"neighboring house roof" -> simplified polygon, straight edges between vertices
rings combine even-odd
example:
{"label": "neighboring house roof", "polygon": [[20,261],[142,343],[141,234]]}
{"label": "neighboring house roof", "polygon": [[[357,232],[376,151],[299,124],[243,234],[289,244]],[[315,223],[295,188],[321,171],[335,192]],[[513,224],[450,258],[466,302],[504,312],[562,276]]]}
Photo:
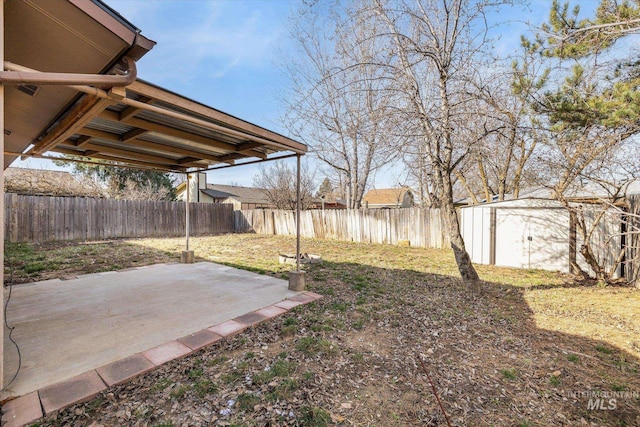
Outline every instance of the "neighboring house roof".
{"label": "neighboring house roof", "polygon": [[26,195],[37,195],[67,197],[94,197],[103,198],[104,194],[101,188],[91,180],[78,178],[66,171],[57,171],[10,167],[5,170],[5,192]]}
{"label": "neighboring house roof", "polygon": [[[575,185],[569,188],[565,192],[565,196],[568,201],[577,202],[584,201],[586,202],[609,198],[615,192],[615,188],[611,188],[607,192],[607,188],[594,183],[588,183],[584,185]],[[492,202],[504,204],[510,201],[515,202],[525,200],[555,200],[553,189],[546,187],[534,187],[520,192],[518,199],[514,199],[511,194],[505,196],[505,200],[501,202],[497,200],[497,196],[493,196]],[[621,192],[620,196],[640,195],[640,180],[635,180],[630,182]],[[471,198],[467,197],[456,201],[455,205],[464,205],[461,207],[473,206]],[[486,204],[486,200],[478,198],[480,204]]]}
{"label": "neighboring house roof", "polygon": [[[454,200],[454,206],[459,206],[474,205],[473,198],[469,196],[461,199]],[[479,204],[487,203],[487,199],[485,197],[484,193],[481,195],[476,195],[476,199],[477,199]],[[491,202],[499,202],[499,195],[492,195]],[[504,196],[504,200],[513,200],[513,194],[507,194]]]}
{"label": "neighboring house roof", "polygon": [[200,190],[214,198],[226,198],[233,197],[242,203],[263,204],[272,204],[266,193],[263,189],[259,188],[212,184],[207,184],[207,189]]}
{"label": "neighboring house roof", "polygon": [[364,196],[362,202],[371,205],[384,205],[395,206],[402,205],[404,198],[407,193],[412,194],[411,190],[405,186],[400,188],[376,189],[368,191]]}
{"label": "neighboring house roof", "polygon": [[[568,199],[585,199],[608,198],[615,192],[616,188],[607,188],[595,183],[588,183],[584,185],[574,185],[566,190],[565,195]],[[546,199],[550,199],[554,198],[552,189],[544,187],[537,187],[521,192],[519,198]],[[633,195],[640,194],[640,180],[630,181],[626,188],[623,187],[620,195]]]}
{"label": "neighboring house roof", "polygon": [[314,197],[312,201],[315,204],[321,205],[323,203],[331,205],[342,205],[346,206],[346,199],[340,198],[338,192],[331,192],[319,197]]}
{"label": "neighboring house roof", "polygon": [[233,194],[219,191],[211,189],[203,189],[200,191],[206,194],[215,199],[224,199],[235,196]]}

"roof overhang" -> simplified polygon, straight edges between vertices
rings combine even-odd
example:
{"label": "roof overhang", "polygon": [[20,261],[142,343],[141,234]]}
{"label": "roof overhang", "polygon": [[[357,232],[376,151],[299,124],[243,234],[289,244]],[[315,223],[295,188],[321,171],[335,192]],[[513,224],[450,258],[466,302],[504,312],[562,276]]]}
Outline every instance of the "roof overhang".
{"label": "roof overhang", "polygon": [[255,159],[266,160],[274,153],[285,152],[305,154],[306,146],[286,137],[176,94],[144,81],[138,80],[120,91],[98,92],[100,96],[86,94],[66,113],[70,120],[61,120],[58,126],[53,128],[28,151],[28,155],[42,156],[47,152],[53,152],[133,165],[142,168],[179,172],[207,169],[216,164],[234,164],[238,161]]}
{"label": "roof overhang", "polygon": [[[137,29],[100,1],[74,0],[12,0],[3,2],[4,8],[5,60],[23,66],[46,72],[96,74],[107,74],[125,55],[136,61],[153,47],[155,43],[143,37]],[[79,98],[78,91],[64,86],[26,84],[22,85],[5,85],[5,152],[20,153],[58,120],[61,115]],[[18,156],[13,154],[5,154],[5,168]]]}
{"label": "roof overhang", "polygon": [[[18,86],[6,86],[5,103],[7,113],[5,121],[5,168],[18,156],[51,157],[49,153],[65,154],[144,169],[180,172],[208,169],[217,164],[232,165],[245,162],[271,160],[282,152],[292,155],[305,154],[307,146],[291,139],[144,81],[138,79],[125,87],[108,87],[104,85],[43,85],[35,89],[35,94],[29,94]],[[137,29],[100,1],[74,0],[51,0],[47,2],[28,0],[14,0],[5,3],[7,49],[6,60],[18,64],[16,69],[26,76],[44,72],[96,74],[109,73],[117,63],[129,58],[137,59],[155,44],[141,36]]]}

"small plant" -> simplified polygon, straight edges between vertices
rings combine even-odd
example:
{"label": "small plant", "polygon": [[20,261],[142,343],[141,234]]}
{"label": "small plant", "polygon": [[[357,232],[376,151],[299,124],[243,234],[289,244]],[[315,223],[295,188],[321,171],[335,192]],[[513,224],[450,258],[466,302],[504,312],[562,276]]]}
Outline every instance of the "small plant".
{"label": "small plant", "polygon": [[517,373],[515,369],[501,369],[500,371],[504,378],[511,380],[515,380],[517,376]]}
{"label": "small plant", "polygon": [[333,302],[335,303],[331,304],[330,309],[333,310],[340,312],[346,312],[347,308],[347,304],[343,302]]}
{"label": "small plant", "polygon": [[266,384],[270,382],[277,377],[289,377],[295,368],[295,363],[282,360],[278,360],[268,369],[253,376],[253,382],[256,384]]}
{"label": "small plant", "polygon": [[149,389],[153,392],[156,392],[161,391],[167,388],[172,382],[170,379],[166,378],[161,378]]}
{"label": "small plant", "polygon": [[236,364],[235,367],[237,370],[242,371],[246,370],[249,366],[249,362],[245,360],[243,361],[241,361]]}
{"label": "small plant", "polygon": [[284,377],[288,376],[292,373],[295,368],[295,363],[291,362],[287,362],[282,360],[275,362],[271,368],[271,371],[277,376]]}
{"label": "small plant", "polygon": [[228,357],[222,356],[215,358],[208,361],[207,364],[209,366],[215,366],[223,363],[229,360]]}
{"label": "small plant", "polygon": [[296,334],[297,330],[297,326],[295,325],[287,325],[282,328],[282,335],[285,336],[293,336]]}
{"label": "small plant", "polygon": [[244,359],[251,359],[255,357],[255,353],[253,352],[247,352],[244,357],[246,358]]}
{"label": "small plant", "polygon": [[202,368],[197,368],[189,370],[187,374],[190,379],[193,379],[201,377],[203,374],[203,372]]}
{"label": "small plant", "polygon": [[189,388],[185,385],[181,385],[171,391],[170,395],[173,399],[174,398],[180,399],[181,398],[185,395]]}
{"label": "small plant", "polygon": [[324,353],[328,355],[335,353],[335,349],[333,349],[332,345],[329,341],[315,337],[311,336],[301,338],[296,344],[296,349],[306,355],[309,356],[315,355],[319,353]]}
{"label": "small plant", "polygon": [[330,413],[319,407],[312,407],[306,406],[302,408],[301,407],[299,419],[301,425],[311,427],[324,427],[330,425],[331,421]]}
{"label": "small plant", "polygon": [[287,317],[284,322],[284,324],[285,326],[296,325],[299,323],[297,318],[293,317]]}
{"label": "small plant", "polygon": [[194,388],[196,395],[200,398],[206,397],[206,395],[214,393],[217,391],[217,387],[212,381],[208,379],[204,379],[199,381],[195,383]]}
{"label": "small plant", "polygon": [[243,393],[238,396],[237,400],[237,404],[240,410],[248,412],[253,411],[255,406],[260,402],[260,398],[254,394],[250,393]]}
{"label": "small plant", "polygon": [[625,391],[627,390],[627,386],[619,384],[614,383],[611,387],[612,391],[618,392]]}
{"label": "small plant", "polygon": [[99,397],[94,400],[90,402],[86,405],[86,411],[89,415],[97,411],[103,404],[107,402],[103,397]]}
{"label": "small plant", "polygon": [[595,347],[598,352],[605,354],[612,354],[613,352],[614,351],[605,346],[601,345],[598,345]]}
{"label": "small plant", "polygon": [[362,353],[358,352],[356,353],[354,353],[352,357],[354,361],[359,362],[357,363],[362,363],[364,360],[364,356]]}
{"label": "small plant", "polygon": [[561,381],[560,380],[557,376],[553,375],[550,376],[550,381],[551,385],[556,386],[556,387],[560,385]]}
{"label": "small plant", "polygon": [[271,396],[271,400],[282,400],[290,398],[293,392],[299,388],[298,382],[294,379],[287,378],[289,379],[283,379],[282,383],[278,384],[275,388]]}
{"label": "small plant", "polygon": [[243,377],[243,373],[238,370],[234,370],[224,374],[221,376],[221,380],[227,384],[232,383],[237,381]]}
{"label": "small plant", "polygon": [[574,354],[571,354],[567,356],[567,358],[568,360],[575,363],[579,361],[579,357],[578,356]]}

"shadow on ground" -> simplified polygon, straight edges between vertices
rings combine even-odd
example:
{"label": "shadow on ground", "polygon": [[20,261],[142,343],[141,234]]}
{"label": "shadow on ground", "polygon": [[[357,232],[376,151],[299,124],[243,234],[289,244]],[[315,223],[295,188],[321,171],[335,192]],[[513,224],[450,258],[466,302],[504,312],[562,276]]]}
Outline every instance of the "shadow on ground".
{"label": "shadow on ground", "polygon": [[[41,425],[137,425],[378,425],[382,426],[447,425],[418,357],[422,358],[445,410],[454,425],[503,425],[532,426],[561,425],[640,425],[640,359],[606,342],[540,328],[526,298],[527,288],[484,282],[482,294],[470,294],[456,277],[373,263],[340,261],[341,253],[331,253],[321,265],[307,266],[309,290],[325,295],[323,299],[254,328],[228,342],[222,342],[182,360],[175,361],[125,385],[113,387],[90,402],[70,408],[45,420]],[[285,275],[283,268],[264,258],[272,255],[258,249],[242,258],[217,256],[217,262],[274,275]],[[176,258],[160,250],[158,257]],[[212,259],[206,253],[200,260]]]}

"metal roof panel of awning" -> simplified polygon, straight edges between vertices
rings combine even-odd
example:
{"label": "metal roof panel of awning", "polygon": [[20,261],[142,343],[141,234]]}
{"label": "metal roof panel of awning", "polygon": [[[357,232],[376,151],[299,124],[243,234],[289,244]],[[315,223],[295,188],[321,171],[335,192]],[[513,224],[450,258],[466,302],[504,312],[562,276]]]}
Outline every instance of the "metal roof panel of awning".
{"label": "metal roof panel of awning", "polygon": [[[80,98],[55,125],[44,134],[26,154],[40,157],[48,152],[98,159],[109,162],[124,163],[142,168],[179,172],[207,169],[216,164],[237,164],[249,160],[267,160],[278,153],[303,154],[308,150],[305,145],[286,137],[139,79],[122,91],[120,98],[114,95],[104,98],[87,94]],[[132,106],[129,100],[138,102]]]}

